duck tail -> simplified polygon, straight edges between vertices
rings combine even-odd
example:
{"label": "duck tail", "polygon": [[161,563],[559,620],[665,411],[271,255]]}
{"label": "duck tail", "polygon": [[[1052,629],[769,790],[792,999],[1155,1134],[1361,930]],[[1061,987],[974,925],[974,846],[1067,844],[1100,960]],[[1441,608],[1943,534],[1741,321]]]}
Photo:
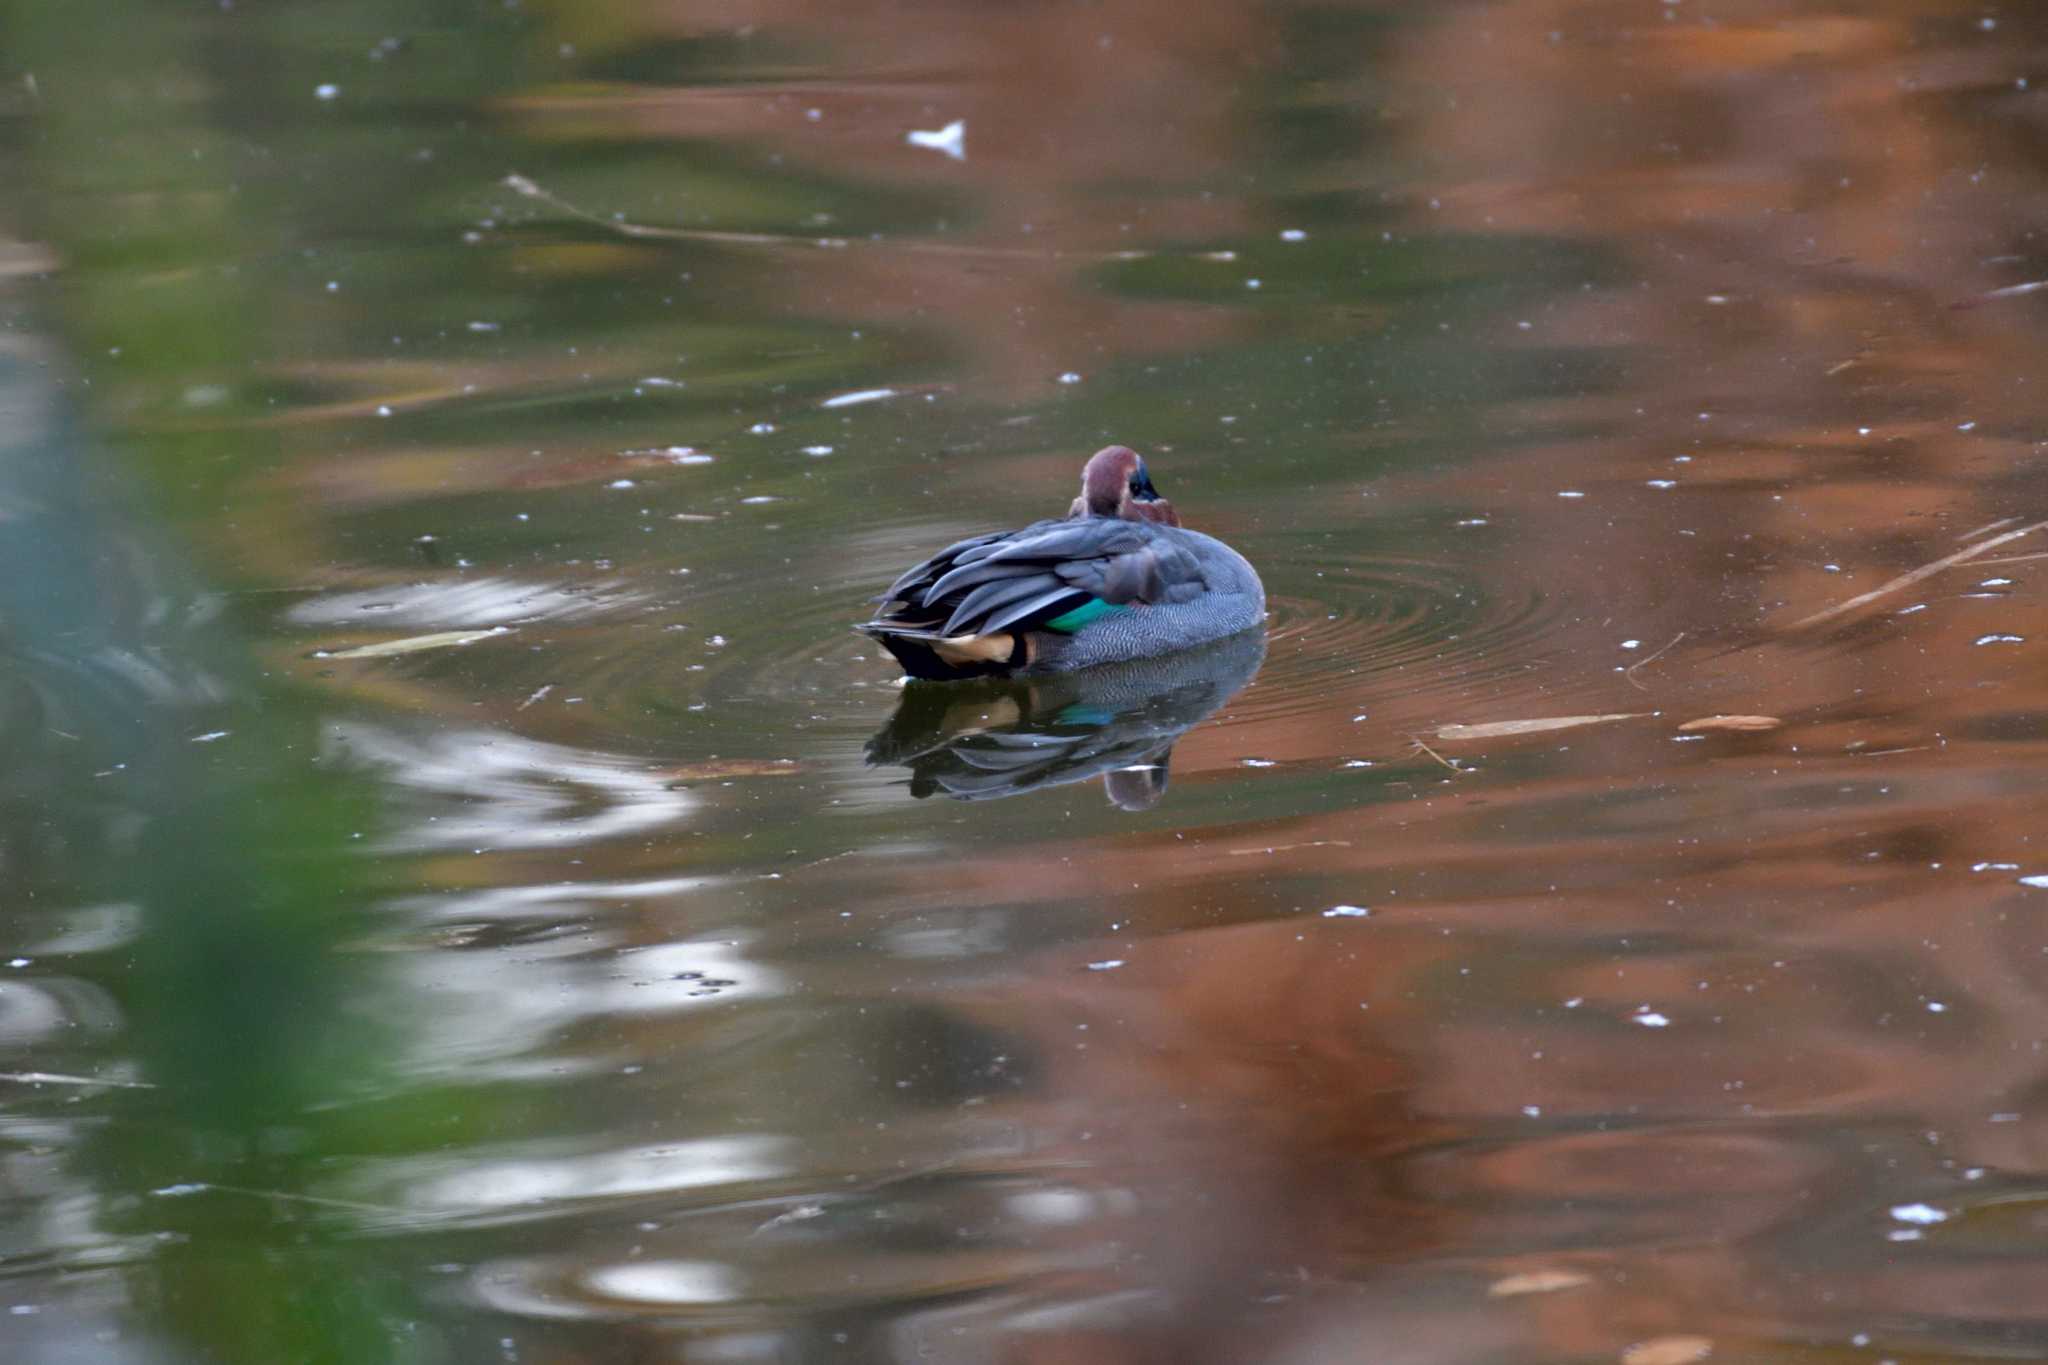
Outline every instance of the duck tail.
{"label": "duck tail", "polygon": [[881,643],[897,659],[911,678],[948,681],[972,678],[1008,676],[1028,662],[1028,649],[1021,632],[945,637],[931,631],[907,630],[886,622],[868,622],[853,628]]}

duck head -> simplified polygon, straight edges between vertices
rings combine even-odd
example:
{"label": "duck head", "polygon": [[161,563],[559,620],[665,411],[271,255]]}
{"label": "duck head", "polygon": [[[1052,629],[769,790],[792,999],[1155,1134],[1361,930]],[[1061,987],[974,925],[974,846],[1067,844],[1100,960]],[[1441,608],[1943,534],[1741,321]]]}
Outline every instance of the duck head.
{"label": "duck head", "polygon": [[1160,496],[1151,481],[1143,459],[1128,447],[1114,444],[1095,453],[1083,470],[1081,495],[1071,504],[1070,517],[1096,516],[1180,526],[1180,521],[1171,503]]}

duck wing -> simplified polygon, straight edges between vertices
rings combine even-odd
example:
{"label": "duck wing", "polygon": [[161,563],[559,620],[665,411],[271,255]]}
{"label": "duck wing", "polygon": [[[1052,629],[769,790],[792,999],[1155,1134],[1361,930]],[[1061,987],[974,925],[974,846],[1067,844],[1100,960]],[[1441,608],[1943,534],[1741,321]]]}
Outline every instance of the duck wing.
{"label": "duck wing", "polygon": [[1204,590],[1197,559],[1165,529],[1146,523],[1095,517],[1041,522],[1017,531],[976,537],[953,544],[907,572],[879,599],[884,605],[875,624],[898,630],[920,630],[947,637],[980,636],[1048,625],[1077,610],[1187,601]]}

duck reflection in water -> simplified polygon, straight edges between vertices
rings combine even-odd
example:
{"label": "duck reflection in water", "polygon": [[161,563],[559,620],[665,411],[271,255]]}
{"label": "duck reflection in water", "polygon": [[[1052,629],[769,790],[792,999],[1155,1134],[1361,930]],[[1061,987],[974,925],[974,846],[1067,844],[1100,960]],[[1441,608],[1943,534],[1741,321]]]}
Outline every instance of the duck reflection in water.
{"label": "duck reflection in water", "polygon": [[1000,799],[1051,786],[1102,778],[1110,803],[1129,812],[1150,809],[1165,793],[1171,749],[1183,734],[1215,712],[1252,680],[1265,656],[1265,637],[1260,627],[1195,650],[1040,677],[961,683],[908,682],[895,714],[865,747],[869,765],[908,767],[910,792],[920,798],[941,794],[964,800]]}

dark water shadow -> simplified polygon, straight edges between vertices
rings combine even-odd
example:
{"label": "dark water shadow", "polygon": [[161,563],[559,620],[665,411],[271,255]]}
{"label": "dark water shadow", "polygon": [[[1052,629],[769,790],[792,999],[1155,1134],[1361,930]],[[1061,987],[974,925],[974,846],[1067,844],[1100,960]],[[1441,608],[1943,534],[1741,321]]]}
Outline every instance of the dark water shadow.
{"label": "dark water shadow", "polygon": [[1263,627],[1197,650],[1044,678],[961,684],[910,683],[889,722],[869,740],[865,751],[869,765],[909,768],[909,791],[919,799],[940,794],[962,800],[992,800],[1101,777],[1110,803],[1126,812],[1150,809],[1166,794],[1172,748],[1182,735],[1213,714],[1250,682],[1266,657]]}

